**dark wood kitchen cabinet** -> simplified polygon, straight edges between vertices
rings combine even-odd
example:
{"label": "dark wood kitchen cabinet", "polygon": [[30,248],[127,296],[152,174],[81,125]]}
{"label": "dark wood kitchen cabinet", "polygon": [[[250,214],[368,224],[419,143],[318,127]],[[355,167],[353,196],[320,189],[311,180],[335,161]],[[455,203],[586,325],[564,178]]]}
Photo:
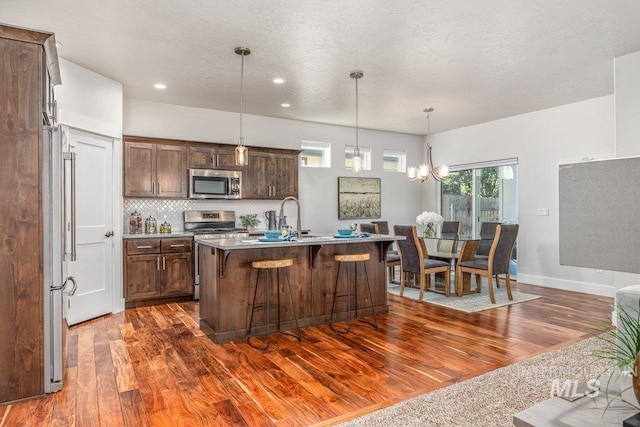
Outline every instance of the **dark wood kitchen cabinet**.
{"label": "dark wood kitchen cabinet", "polygon": [[238,170],[242,168],[235,165],[235,148],[232,146],[215,146],[211,147],[203,146],[190,146],[188,150],[189,168]]}
{"label": "dark wood kitchen cabinet", "polygon": [[298,197],[298,181],[299,151],[295,150],[262,150],[254,148],[249,148],[248,165],[243,170],[243,198],[252,199],[281,199],[287,196],[294,196]]}
{"label": "dark wood kitchen cabinet", "polygon": [[171,238],[136,238],[124,240],[124,290],[125,300],[128,307],[133,306],[135,302],[156,300],[165,302],[167,298],[189,296],[193,295],[193,239],[189,237]]}
{"label": "dark wood kitchen cabinet", "polygon": [[299,162],[300,150],[248,146],[249,166],[239,167],[235,165],[235,145],[132,136],[125,135],[123,139],[124,143],[124,156],[123,181],[125,197],[156,198],[188,198],[188,169],[218,169],[242,171],[242,199],[281,199],[287,196],[298,196]]}
{"label": "dark wood kitchen cabinet", "polygon": [[159,198],[184,198],[188,197],[187,156],[187,147],[178,145],[166,144],[158,144],[150,142],[148,138],[144,138],[144,143],[136,138],[124,137],[124,162],[123,173],[124,197]]}
{"label": "dark wood kitchen cabinet", "polygon": [[54,35],[50,34],[0,25],[0,100],[0,145],[2,152],[0,159],[0,225],[0,335],[0,404],[43,395],[45,391],[44,376],[44,270],[46,266],[43,248],[44,234],[43,216],[48,208],[41,197],[47,188],[43,182],[43,152],[49,148],[44,143],[43,124],[51,124],[52,85],[60,83],[60,77]]}

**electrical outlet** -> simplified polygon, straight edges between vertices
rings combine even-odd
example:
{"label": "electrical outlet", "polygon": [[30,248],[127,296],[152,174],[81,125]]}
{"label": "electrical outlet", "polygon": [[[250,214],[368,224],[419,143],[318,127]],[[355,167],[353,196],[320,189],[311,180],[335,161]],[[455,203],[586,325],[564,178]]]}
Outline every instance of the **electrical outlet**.
{"label": "electrical outlet", "polygon": [[549,216],[549,208],[537,208],[537,216]]}

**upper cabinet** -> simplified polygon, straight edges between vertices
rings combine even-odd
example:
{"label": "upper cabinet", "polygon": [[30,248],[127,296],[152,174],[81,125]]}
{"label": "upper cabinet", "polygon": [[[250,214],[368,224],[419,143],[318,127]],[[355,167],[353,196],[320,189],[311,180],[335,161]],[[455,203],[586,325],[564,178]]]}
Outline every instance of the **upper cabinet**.
{"label": "upper cabinet", "polygon": [[276,150],[253,148],[249,148],[248,165],[243,168],[243,198],[254,199],[281,199],[287,196],[298,196],[298,178],[299,152],[295,150]]}
{"label": "upper cabinet", "polygon": [[124,136],[124,153],[123,180],[125,197],[154,198],[188,198],[188,169],[218,169],[242,171],[242,199],[281,199],[287,196],[298,196],[299,162],[299,150],[282,149],[248,146],[249,164],[245,167],[235,166],[235,145],[174,140],[131,136]]}
{"label": "upper cabinet", "polygon": [[186,198],[188,194],[187,165],[187,147],[178,145],[158,144],[151,142],[140,142],[141,138],[134,138],[124,137],[124,165],[123,169],[124,175],[124,197],[131,197]]}
{"label": "upper cabinet", "polygon": [[190,146],[188,150],[189,168],[216,169],[225,169],[238,170],[242,168],[235,165],[235,148],[232,146],[225,147],[217,146],[213,147],[199,146]]}

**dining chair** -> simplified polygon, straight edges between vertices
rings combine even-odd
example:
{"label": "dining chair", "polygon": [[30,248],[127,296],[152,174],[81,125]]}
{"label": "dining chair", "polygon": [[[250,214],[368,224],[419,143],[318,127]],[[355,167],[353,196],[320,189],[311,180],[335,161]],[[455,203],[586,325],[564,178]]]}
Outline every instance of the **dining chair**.
{"label": "dining chair", "polygon": [[[394,245],[389,247],[387,254],[387,265],[389,278],[389,282],[394,282],[395,274],[395,267],[400,265],[400,258],[398,252],[394,247]],[[386,235],[390,234],[389,228],[388,221],[371,221],[371,224],[375,224],[378,228],[378,233]]]}
{"label": "dining chair", "polygon": [[481,240],[478,246],[476,254],[476,259],[487,259],[491,248],[496,231],[497,226],[502,223],[496,222],[482,222],[480,225],[480,236]]}
{"label": "dining chair", "polygon": [[382,234],[388,235],[389,233],[389,229],[388,222],[386,221],[371,221],[371,223],[377,225],[378,227],[379,233]]}
{"label": "dining chair", "polygon": [[489,293],[492,304],[496,304],[493,288],[493,278],[495,275],[498,282],[498,276],[504,273],[507,293],[509,300],[513,300],[510,283],[510,275],[509,271],[512,252],[516,241],[519,230],[519,224],[514,224],[506,225],[502,224],[498,224],[496,228],[494,236],[487,259],[476,259],[468,261],[459,262],[456,269],[456,290],[459,296],[462,292],[458,288],[462,282],[462,274],[476,274],[476,292],[481,292],[481,280],[484,275],[487,278]]}
{"label": "dining chair", "polygon": [[396,241],[401,262],[400,287],[400,296],[403,296],[407,273],[412,273],[418,275],[420,287],[419,300],[422,301],[425,289],[433,290],[430,285],[430,278],[431,274],[444,273],[444,292],[446,296],[450,296],[450,266],[448,262],[441,261],[428,258],[428,252],[423,240],[418,237],[416,226],[398,225],[394,225],[394,232],[396,236],[404,236],[406,240],[400,240]]}
{"label": "dining chair", "polygon": [[[441,230],[441,236],[446,236],[450,237],[459,235],[461,230],[461,221],[444,221]],[[447,239],[448,240],[439,239],[437,245],[437,252],[448,253],[455,254],[457,245],[457,240],[455,239],[451,240]]]}
{"label": "dining chair", "polygon": [[455,268],[455,263],[457,256],[458,241],[457,238],[459,235],[461,227],[461,221],[445,221],[441,228],[441,237],[445,237],[447,238],[437,240],[436,253],[428,255],[430,258],[444,261],[451,263],[453,268]]}
{"label": "dining chair", "polygon": [[360,231],[363,232],[374,234],[379,234],[378,227],[376,224],[370,223],[361,223],[360,226]]}

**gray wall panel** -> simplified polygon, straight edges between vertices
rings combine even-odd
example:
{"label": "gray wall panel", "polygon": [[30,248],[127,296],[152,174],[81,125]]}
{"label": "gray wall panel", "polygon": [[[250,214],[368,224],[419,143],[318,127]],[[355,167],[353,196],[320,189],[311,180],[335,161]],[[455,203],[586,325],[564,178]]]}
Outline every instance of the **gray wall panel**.
{"label": "gray wall panel", "polygon": [[624,272],[640,273],[640,157],[627,158],[560,165],[559,170],[559,257],[561,265],[566,265]]}

